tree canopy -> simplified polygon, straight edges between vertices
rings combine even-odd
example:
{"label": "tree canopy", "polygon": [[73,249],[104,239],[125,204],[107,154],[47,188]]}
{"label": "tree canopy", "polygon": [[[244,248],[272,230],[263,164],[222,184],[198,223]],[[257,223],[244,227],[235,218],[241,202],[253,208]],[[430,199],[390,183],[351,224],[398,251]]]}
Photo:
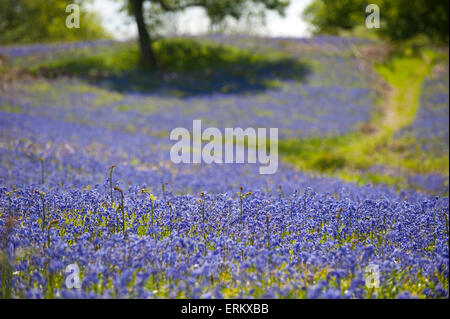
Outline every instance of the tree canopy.
{"label": "tree canopy", "polygon": [[67,6],[71,4],[81,4],[81,1],[67,0],[0,0],[0,44],[63,41],[88,40],[94,39],[105,38],[106,34],[102,28],[100,23],[95,14],[85,11],[81,5],[80,15],[81,27],[77,29],[68,29],[65,24],[67,16],[71,13],[66,12]]}
{"label": "tree canopy", "polygon": [[449,27],[449,0],[435,0],[431,1],[415,0],[314,0],[304,11],[303,16],[313,27],[315,33],[337,33],[341,30],[350,30],[358,26],[364,26],[367,13],[365,11],[366,6],[370,4],[374,4],[378,5],[380,9],[381,27],[377,32],[382,36],[392,41],[406,41],[418,36],[425,36],[433,42],[448,43],[449,39],[448,27]]}
{"label": "tree canopy", "polygon": [[[179,12],[192,7],[199,7],[204,9],[213,24],[218,23],[227,17],[231,17],[235,19],[239,19],[243,13],[253,10],[263,11],[271,10],[283,15],[285,8],[289,5],[289,1],[285,0],[128,0],[127,3],[130,14],[134,15],[137,24],[139,36],[139,41],[141,52],[141,60],[144,67],[154,68],[158,65],[151,45],[153,37],[150,33],[147,17],[153,13]],[[144,8],[144,3],[149,3],[150,7]]]}

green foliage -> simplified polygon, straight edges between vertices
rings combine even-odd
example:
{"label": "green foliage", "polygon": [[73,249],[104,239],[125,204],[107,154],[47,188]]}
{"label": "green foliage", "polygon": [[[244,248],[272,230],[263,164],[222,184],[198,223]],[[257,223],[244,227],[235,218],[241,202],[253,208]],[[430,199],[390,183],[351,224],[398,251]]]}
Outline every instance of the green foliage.
{"label": "green foliage", "polygon": [[[220,22],[228,16],[238,19],[244,14],[249,11],[256,11],[274,10],[280,14],[284,14],[284,11],[289,4],[289,0],[141,0],[144,2],[149,2],[150,4],[149,9],[160,14],[171,12],[182,11],[191,7],[197,7],[204,8],[212,24]],[[128,0],[127,7],[130,13],[133,11],[129,1]],[[149,14],[152,15],[151,11]]]}
{"label": "green foliage", "polygon": [[272,77],[281,76],[288,69],[293,68],[291,75],[303,75],[305,71],[305,66],[286,55],[279,52],[272,52],[269,54],[257,54],[250,51],[235,47],[199,41],[192,41],[181,38],[174,38],[172,39],[162,39],[154,43],[154,49],[159,61],[160,67],[164,70],[175,72],[189,72],[206,74],[211,73],[216,73],[240,76],[262,76],[268,71]]}
{"label": "green foliage", "polygon": [[[211,26],[217,25],[222,22],[228,17],[238,20],[243,16],[249,17],[256,12],[263,15],[268,10],[276,11],[281,14],[284,14],[284,9],[289,5],[289,1],[285,0],[129,0],[125,3],[125,7],[130,15],[133,15],[136,21],[138,31],[140,51],[141,53],[140,60],[141,68],[150,70],[158,68],[158,60],[152,49],[151,43],[155,37],[154,33],[158,25],[164,20],[159,18],[167,13],[179,12],[191,7],[204,8],[211,21]],[[150,4],[146,10],[144,3]],[[148,31],[151,31],[151,36]]]}
{"label": "green foliage", "polygon": [[81,1],[65,0],[0,0],[0,44],[43,42],[89,40],[108,37],[98,21],[98,17],[91,13],[84,10],[80,4],[80,28],[68,29],[65,24],[67,16],[72,12],[65,12],[67,5],[74,3],[78,3]]}
{"label": "green foliage", "polygon": [[362,0],[342,0],[338,1],[328,0],[315,0],[304,10],[303,15],[304,19],[310,23],[314,28],[314,32],[319,33],[338,34],[340,30],[350,30],[359,24],[364,24],[365,14],[365,7],[368,3],[368,1]]}
{"label": "green foliage", "polygon": [[101,53],[93,53],[88,50],[81,50],[73,51],[70,55],[66,54],[59,56],[53,56],[46,58],[26,67],[27,70],[33,74],[41,75],[52,78],[62,75],[77,76],[106,76],[118,74],[138,68],[138,50],[134,47],[122,48],[105,48]]}
{"label": "green foliage", "polygon": [[[206,41],[201,41],[179,38],[157,40],[153,42],[153,49],[158,60],[159,67],[157,71],[145,72],[139,68],[139,50],[136,45],[126,44],[117,47],[105,48],[101,53],[93,54],[88,50],[82,50],[58,57],[52,57],[26,67],[29,72],[51,78],[62,75],[76,76],[90,79],[96,81],[104,79],[111,80],[112,88],[122,91],[128,89],[143,91],[154,90],[161,86],[168,87],[177,90],[181,94],[210,91],[230,92],[231,91],[260,89],[273,84],[277,78],[289,78],[302,80],[309,70],[305,64],[285,54],[279,52],[261,53],[257,54],[250,51],[231,46],[221,45]],[[112,81],[114,77],[118,79],[127,75],[127,81]]]}
{"label": "green foliage", "polygon": [[448,30],[449,24],[449,1],[445,0],[430,1],[414,0],[401,0],[391,1],[383,0],[382,3],[383,8],[380,7],[386,20],[386,27],[380,30],[381,34],[395,41],[409,40],[419,35],[423,35],[435,42],[449,43],[449,34]]}
{"label": "green foliage", "polygon": [[419,37],[425,37],[430,40],[437,43],[449,43],[449,37],[448,29],[449,21],[449,2],[446,0],[428,1],[418,0],[398,0],[394,1],[384,0],[314,0],[304,11],[303,16],[314,28],[315,33],[332,33],[336,34],[343,30],[351,30],[365,25],[366,14],[365,9],[368,4],[377,4],[380,9],[381,28],[377,30],[380,35],[392,41],[399,42],[410,40]]}

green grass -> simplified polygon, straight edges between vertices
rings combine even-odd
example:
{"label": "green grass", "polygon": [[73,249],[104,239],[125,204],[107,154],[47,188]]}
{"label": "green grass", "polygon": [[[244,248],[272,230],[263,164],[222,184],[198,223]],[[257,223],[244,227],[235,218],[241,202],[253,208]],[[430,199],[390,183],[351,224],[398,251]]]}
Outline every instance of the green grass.
{"label": "green grass", "polygon": [[[119,91],[147,91],[160,90],[167,95],[181,97],[191,94],[219,91],[223,93],[249,89],[265,89],[280,85],[280,78],[292,77],[301,80],[311,67],[291,57],[285,53],[268,51],[258,52],[213,43],[203,40],[173,38],[159,40],[154,43],[154,49],[159,62],[159,70],[149,73],[145,73],[139,70],[139,50],[135,44],[125,44],[107,47],[99,53],[93,53],[88,50],[80,50],[69,55],[41,59],[25,66],[30,73],[51,77],[66,75],[84,78],[95,84],[101,81],[106,81],[108,90],[102,100],[111,93],[110,88]],[[448,176],[449,172],[449,154],[430,152],[426,153],[414,146],[418,142],[412,138],[393,138],[394,134],[414,121],[418,110],[422,83],[429,74],[436,59],[441,58],[433,50],[424,50],[417,52],[408,52],[391,56],[385,63],[374,65],[374,69],[382,79],[390,85],[391,91],[380,100],[369,125],[376,130],[370,133],[358,131],[339,136],[283,140],[278,143],[281,156],[301,170],[340,177],[346,180],[361,183],[384,183],[390,186],[407,187],[406,175],[413,174],[439,173]],[[155,107],[120,105],[116,108],[121,111],[127,111],[134,107],[146,112],[152,112]],[[379,165],[397,173],[393,174],[377,173],[370,169]],[[260,116],[271,116],[271,110],[254,112]],[[133,131],[134,127],[130,125],[128,131]]]}
{"label": "green grass", "polygon": [[[449,172],[449,159],[448,155],[423,154],[421,150],[413,147],[416,141],[409,139],[393,139],[394,134],[414,121],[418,109],[422,83],[429,74],[438,56],[433,50],[423,50],[420,55],[396,55],[386,62],[373,66],[380,77],[390,85],[391,89],[384,99],[379,101],[380,112],[375,113],[370,124],[376,131],[372,133],[352,132],[342,136],[323,138],[308,138],[293,140],[284,140],[279,142],[279,149],[284,158],[300,169],[311,172],[318,172],[342,178],[346,180],[363,184],[370,183],[384,183],[390,186],[407,187],[406,175],[420,173],[438,173],[448,176]],[[370,172],[370,168],[375,166],[382,166],[398,171],[397,175]]]}
{"label": "green grass", "polygon": [[80,50],[68,55],[46,58],[28,64],[24,67],[30,74],[52,78],[63,76],[79,77],[89,80],[94,84],[100,81],[107,81],[111,88],[121,91],[152,91],[162,89],[166,90],[169,95],[183,96],[187,94],[217,91],[224,93],[259,90],[279,85],[278,79],[286,78],[302,80],[309,71],[309,66],[286,53],[278,51],[259,53],[231,46],[217,44],[204,40],[176,38],[156,40],[153,45],[159,68],[151,72],[144,71],[140,68],[139,61],[140,52],[136,44],[125,44],[121,46],[106,47],[101,53],[94,53],[87,50]]}
{"label": "green grass", "polygon": [[23,113],[23,109],[19,106],[4,105],[0,105],[0,111],[4,112],[17,113]]}
{"label": "green grass", "polygon": [[25,68],[31,73],[51,77],[55,77],[61,75],[83,76],[112,75],[138,68],[138,52],[137,47],[131,45],[123,48],[106,48],[100,53],[92,53],[86,50],[80,50],[69,55],[65,55],[53,57],[45,58],[39,61],[33,62]]}

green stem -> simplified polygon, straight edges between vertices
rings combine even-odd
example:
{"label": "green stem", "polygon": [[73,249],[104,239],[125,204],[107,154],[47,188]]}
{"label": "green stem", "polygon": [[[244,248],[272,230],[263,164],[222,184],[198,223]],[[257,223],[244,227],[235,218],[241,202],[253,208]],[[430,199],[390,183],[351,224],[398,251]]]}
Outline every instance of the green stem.
{"label": "green stem", "polygon": [[240,213],[241,225],[243,222],[243,188],[241,185],[240,190],[239,196],[240,198]]}
{"label": "green stem", "polygon": [[205,223],[205,203],[203,199],[202,204],[202,222]]}
{"label": "green stem", "polygon": [[42,215],[42,231],[45,231],[45,221],[46,223],[45,204],[44,193],[38,190],[35,190],[35,193],[39,194],[39,195],[41,198],[43,208]]}
{"label": "green stem", "polygon": [[12,206],[11,196],[12,195],[8,194],[9,206],[8,213],[8,217],[11,218],[11,204]]}
{"label": "green stem", "polygon": [[44,176],[44,162],[43,158],[40,158],[41,168],[41,184],[44,184],[45,181]]}
{"label": "green stem", "polygon": [[447,214],[446,215],[444,211],[443,216],[444,214],[445,224],[445,231],[447,235],[448,238],[449,235],[449,222]]}
{"label": "green stem", "polygon": [[113,199],[113,185],[112,178],[113,170],[115,166],[116,165],[112,165],[109,169],[110,175],[110,191],[111,201],[111,205],[112,207],[114,202]]}
{"label": "green stem", "polygon": [[123,193],[121,193],[121,200],[122,216],[122,221],[123,221],[122,225],[123,235],[125,235],[125,214],[124,210],[123,197]]}
{"label": "green stem", "polygon": [[279,187],[280,193],[282,198],[285,198],[285,195],[282,189],[282,185],[280,183]]}
{"label": "green stem", "polygon": [[118,211],[120,208],[121,207],[117,207],[115,217],[116,220],[115,221],[114,231],[115,233],[119,231],[120,228],[118,216]]}
{"label": "green stem", "polygon": [[124,203],[124,197],[123,192],[120,188],[116,187],[114,187],[114,190],[118,191],[121,195],[121,202],[122,220],[122,227],[123,235],[125,235],[126,226],[125,225],[125,220]]}
{"label": "green stem", "polygon": [[151,200],[151,224],[153,228],[154,224],[154,207],[153,209],[154,203],[153,205],[153,200]]}
{"label": "green stem", "polygon": [[203,191],[200,195],[202,204],[202,222],[204,225],[205,221],[205,197]]}
{"label": "green stem", "polygon": [[169,231],[171,236],[173,223],[172,210],[172,206],[169,201],[168,203],[167,201],[167,205],[169,206],[169,216],[170,226]]}
{"label": "green stem", "polygon": [[50,247],[50,230],[51,226],[50,224],[47,228],[47,247]]}
{"label": "green stem", "polygon": [[163,199],[165,202],[166,198],[165,192],[166,188],[165,190],[165,185],[167,185],[167,182],[163,183],[162,182],[162,187]]}

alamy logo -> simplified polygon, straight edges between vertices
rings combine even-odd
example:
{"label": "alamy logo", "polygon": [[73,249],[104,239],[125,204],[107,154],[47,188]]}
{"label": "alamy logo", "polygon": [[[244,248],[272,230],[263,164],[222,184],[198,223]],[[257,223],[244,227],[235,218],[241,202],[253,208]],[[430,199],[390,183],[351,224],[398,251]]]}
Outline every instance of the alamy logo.
{"label": "alamy logo", "polygon": [[74,28],[80,28],[80,9],[79,5],[75,4],[68,4],[66,8],[65,13],[70,13],[67,17],[65,23],[67,28],[71,29]]}
{"label": "alamy logo", "polygon": [[[171,131],[170,136],[170,140],[178,142],[173,145],[170,151],[170,155],[172,162],[176,164],[183,163],[245,163],[245,154],[247,150],[247,163],[260,163],[259,174],[274,174],[278,168],[278,128],[269,128],[269,138],[267,138],[267,132],[266,128],[259,128],[256,130],[253,128],[225,128],[225,138],[219,129],[211,127],[206,128],[202,133],[201,120],[194,120],[192,142],[190,132],[184,128],[176,128]],[[208,141],[206,145],[202,146],[202,141]]]}
{"label": "alamy logo", "polygon": [[366,18],[365,24],[368,29],[379,28],[380,28],[380,9],[378,5],[374,4],[369,4],[366,8],[366,13],[370,13]]}
{"label": "alamy logo", "polygon": [[65,284],[68,289],[80,289],[81,287],[80,274],[80,270],[77,264],[73,264],[69,264],[66,268],[64,272],[70,274],[66,277]]}
{"label": "alamy logo", "polygon": [[370,289],[371,288],[379,288],[380,284],[380,273],[379,266],[374,264],[369,264],[365,269],[365,275],[366,273],[365,281],[366,287]]}

